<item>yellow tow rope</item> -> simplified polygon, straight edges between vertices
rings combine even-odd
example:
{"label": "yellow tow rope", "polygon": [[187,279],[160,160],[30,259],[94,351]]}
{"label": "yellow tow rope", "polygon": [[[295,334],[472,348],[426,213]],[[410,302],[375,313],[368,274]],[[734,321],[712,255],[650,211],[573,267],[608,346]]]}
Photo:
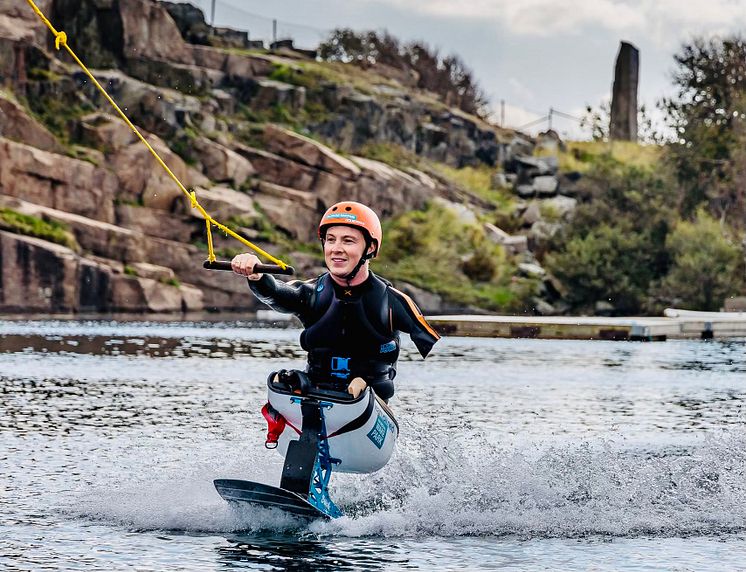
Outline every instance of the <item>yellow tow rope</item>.
{"label": "yellow tow rope", "polygon": [[191,206],[199,211],[205,219],[207,233],[208,251],[208,260],[213,263],[216,259],[213,249],[213,243],[211,229],[212,224],[216,227],[279,266],[284,269],[288,267],[286,263],[274,257],[262,249],[214,219],[197,201],[196,193],[187,189],[143,136],[137,128],[129,119],[100,83],[96,79],[67,43],[67,34],[63,31],[57,31],[38,7],[33,0],[26,0],[33,10],[49,29],[55,37],[55,47],[58,51],[62,45],[99,90],[124,121],[148,149],[156,160],[191,202]]}

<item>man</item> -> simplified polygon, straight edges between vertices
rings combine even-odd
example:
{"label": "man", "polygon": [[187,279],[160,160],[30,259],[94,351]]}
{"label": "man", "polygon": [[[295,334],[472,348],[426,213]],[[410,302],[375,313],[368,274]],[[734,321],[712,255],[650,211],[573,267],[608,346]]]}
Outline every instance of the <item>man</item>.
{"label": "man", "polygon": [[429,325],[413,301],[369,270],[369,261],[379,253],[382,242],[381,225],[377,215],[368,207],[356,202],[346,201],[335,204],[326,211],[318,227],[318,236],[322,243],[327,273],[308,281],[278,282],[270,275],[253,274],[253,268],[260,260],[252,254],[240,254],[232,260],[233,272],[248,277],[250,287],[258,299],[277,311],[296,314],[305,328],[300,337],[301,346],[308,352],[307,373],[312,383],[334,384],[344,388],[356,398],[369,385],[382,400],[392,398],[400,343],[399,332],[408,333],[422,356],[426,357],[439,336]]}

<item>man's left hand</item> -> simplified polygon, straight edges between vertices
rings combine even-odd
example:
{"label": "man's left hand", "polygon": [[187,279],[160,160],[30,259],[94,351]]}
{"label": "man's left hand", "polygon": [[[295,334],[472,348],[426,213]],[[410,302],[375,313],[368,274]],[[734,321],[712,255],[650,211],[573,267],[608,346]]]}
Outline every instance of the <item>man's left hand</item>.
{"label": "man's left hand", "polygon": [[357,377],[352,380],[348,386],[347,391],[356,399],[360,394],[367,386],[365,380],[359,377]]}

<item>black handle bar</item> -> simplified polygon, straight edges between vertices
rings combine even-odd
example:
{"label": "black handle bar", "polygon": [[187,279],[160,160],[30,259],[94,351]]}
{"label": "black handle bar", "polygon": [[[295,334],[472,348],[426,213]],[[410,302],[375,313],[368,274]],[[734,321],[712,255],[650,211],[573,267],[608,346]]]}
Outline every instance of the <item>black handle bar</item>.
{"label": "black handle bar", "polygon": [[[278,265],[264,264],[257,264],[254,268],[254,272],[260,274],[267,274],[290,275],[294,275],[294,268],[290,266],[283,268]],[[232,271],[231,261],[223,261],[219,260],[213,261],[206,260],[203,264],[204,268],[209,270],[226,271]]]}

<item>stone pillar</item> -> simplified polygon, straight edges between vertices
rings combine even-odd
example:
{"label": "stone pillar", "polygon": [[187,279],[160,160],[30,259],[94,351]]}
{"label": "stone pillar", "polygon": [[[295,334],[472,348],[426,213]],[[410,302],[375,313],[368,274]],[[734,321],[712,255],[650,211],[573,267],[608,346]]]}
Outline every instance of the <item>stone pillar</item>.
{"label": "stone pillar", "polygon": [[626,42],[621,42],[620,49],[617,57],[612,92],[611,112],[609,133],[610,139],[615,140],[637,141],[638,135],[637,113],[638,109],[637,101],[639,66],[639,50],[631,44]]}

